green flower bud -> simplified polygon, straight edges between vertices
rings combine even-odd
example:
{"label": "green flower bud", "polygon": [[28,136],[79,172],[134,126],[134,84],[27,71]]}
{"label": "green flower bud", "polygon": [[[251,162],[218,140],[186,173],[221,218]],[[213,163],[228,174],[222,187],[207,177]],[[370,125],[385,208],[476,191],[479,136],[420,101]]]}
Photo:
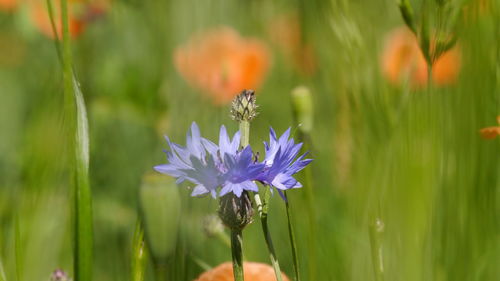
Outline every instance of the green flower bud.
{"label": "green flower bud", "polygon": [[253,216],[254,212],[251,200],[247,191],[243,191],[243,192],[239,198],[232,192],[220,198],[219,212],[219,216],[221,219],[223,224],[232,230],[242,230],[246,225],[250,224],[253,220]]}
{"label": "green flower bud", "polygon": [[233,99],[231,110],[231,116],[234,120],[239,122],[244,121],[251,121],[257,114],[257,108],[255,94],[255,90],[243,90],[238,96]]}
{"label": "green flower bud", "polygon": [[303,133],[309,133],[312,131],[313,123],[313,103],[312,99],[311,94],[308,88],[303,86],[299,86],[294,89],[291,94],[292,98],[292,104],[293,110],[296,120],[296,122],[300,125],[299,128]]}
{"label": "green flower bud", "polygon": [[148,174],[144,177],[140,190],[140,203],[143,217],[146,240],[149,243],[151,254],[154,258],[161,259],[167,258],[174,251],[176,243],[181,209],[178,188],[174,182],[166,180],[165,177],[154,174]]}

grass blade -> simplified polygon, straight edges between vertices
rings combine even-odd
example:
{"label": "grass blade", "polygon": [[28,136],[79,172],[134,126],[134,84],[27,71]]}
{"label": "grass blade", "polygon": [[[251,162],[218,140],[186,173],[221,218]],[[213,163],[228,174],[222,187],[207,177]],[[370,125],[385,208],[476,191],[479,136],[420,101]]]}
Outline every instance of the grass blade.
{"label": "grass blade", "polygon": [[91,192],[88,175],[89,159],[89,146],[88,123],[86,110],[83,96],[73,70],[69,33],[68,14],[68,7],[67,0],[61,0],[62,34],[62,60],[65,100],[66,112],[66,116],[68,123],[70,136],[74,135],[76,137],[71,141],[70,149],[74,149],[75,155],[74,161],[75,173],[75,207],[74,214],[75,218],[74,241],[74,269],[76,281],[92,281],[93,230],[92,232],[92,207]]}
{"label": "grass blade", "polygon": [[132,281],[143,281],[146,267],[147,255],[144,237],[144,230],[140,221],[138,220],[135,231],[134,236],[133,246],[132,261]]}

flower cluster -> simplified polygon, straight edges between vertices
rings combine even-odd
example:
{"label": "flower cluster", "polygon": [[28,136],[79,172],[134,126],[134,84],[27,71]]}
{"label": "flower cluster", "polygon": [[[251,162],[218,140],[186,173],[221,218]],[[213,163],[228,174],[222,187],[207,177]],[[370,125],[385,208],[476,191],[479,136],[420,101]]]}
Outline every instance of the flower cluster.
{"label": "flower cluster", "polygon": [[188,180],[196,185],[193,190],[192,196],[196,196],[210,193],[212,197],[223,196],[231,192],[240,197],[244,190],[257,192],[258,188],[255,181],[259,181],[267,185],[275,187],[280,192],[284,190],[301,187],[300,183],[293,178],[294,174],[301,170],[313,160],[304,158],[306,153],[297,158],[303,143],[296,144],[290,136],[290,128],[279,139],[271,127],[269,143],[265,143],[265,159],[261,163],[256,160],[250,146],[240,148],[240,135],[238,131],[231,139],[228,135],[225,127],[221,125],[218,145],[202,137],[197,124],[193,122],[187,135],[186,147],[173,143],[166,137],[170,150],[166,151],[168,163],[154,167],[158,172],[166,174],[176,178],[178,183]]}

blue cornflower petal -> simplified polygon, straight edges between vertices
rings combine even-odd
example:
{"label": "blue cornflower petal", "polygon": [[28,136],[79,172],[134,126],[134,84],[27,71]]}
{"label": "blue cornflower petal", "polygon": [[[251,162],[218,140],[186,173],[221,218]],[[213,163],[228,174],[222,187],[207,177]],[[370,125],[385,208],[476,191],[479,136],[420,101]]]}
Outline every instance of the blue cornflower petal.
{"label": "blue cornflower petal", "polygon": [[258,179],[268,185],[275,187],[279,191],[302,187],[302,185],[292,176],[301,170],[310,163],[312,159],[304,159],[307,153],[297,157],[302,147],[302,143],[295,144],[294,140],[290,136],[291,129],[286,130],[281,137],[277,138],[275,131],[270,127],[270,139],[269,143],[265,143],[265,151],[266,155],[263,164],[265,164],[265,169],[259,174]]}
{"label": "blue cornflower petal", "polygon": [[249,145],[242,150],[234,155],[226,154],[224,156],[224,164],[227,170],[224,176],[224,182],[220,194],[222,196],[232,191],[238,198],[244,190],[253,191],[258,191],[258,187],[253,181],[257,179],[259,175],[266,166],[262,163],[254,163],[252,158],[253,154]]}
{"label": "blue cornflower petal", "polygon": [[240,135],[239,131],[233,136],[232,140],[230,140],[225,127],[223,124],[220,129],[219,140],[219,151],[221,156],[224,157],[225,154],[235,155],[238,150],[238,149],[240,142]]}
{"label": "blue cornflower petal", "polygon": [[157,171],[169,175],[176,178],[176,183],[181,183],[187,180],[197,185],[193,190],[192,195],[195,196],[203,194],[210,193],[215,197],[217,187],[221,185],[221,181],[222,177],[221,172],[217,168],[214,160],[210,152],[207,154],[207,147],[211,148],[211,142],[201,137],[197,124],[193,122],[190,129],[187,134],[186,141],[186,147],[171,142],[167,136],[166,139],[171,151],[166,151],[168,164],[158,165],[153,168]]}

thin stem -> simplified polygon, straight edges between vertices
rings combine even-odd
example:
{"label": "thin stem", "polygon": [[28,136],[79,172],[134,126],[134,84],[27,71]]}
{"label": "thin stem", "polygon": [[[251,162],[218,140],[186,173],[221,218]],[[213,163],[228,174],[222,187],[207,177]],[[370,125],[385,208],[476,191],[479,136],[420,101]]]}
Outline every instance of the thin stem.
{"label": "thin stem", "polygon": [[231,232],[231,242],[232,258],[233,268],[234,280],[237,281],[244,281],[243,264],[242,245],[243,241],[242,237],[242,233],[241,229],[232,229]]}
{"label": "thin stem", "polygon": [[[51,0],[46,0],[47,8],[50,22],[52,31],[54,35],[54,38],[61,38],[57,31],[57,30],[54,18],[54,11]],[[59,40],[54,40],[54,42],[56,50],[57,55],[60,61],[62,61],[62,54],[60,48]]]}
{"label": "thin stem", "polygon": [[[243,264],[243,257],[242,244],[243,240],[242,235],[242,229],[231,229],[231,245],[232,257],[234,280],[237,281],[244,281]],[[241,134],[240,144],[243,148],[249,145],[249,140],[250,122],[243,120],[239,122],[240,135]]]}
{"label": "thin stem", "polygon": [[384,281],[384,274],[383,255],[381,241],[381,237],[383,232],[384,224],[378,217],[370,226],[370,240],[372,257],[372,261],[374,270],[375,280],[378,281]]}
{"label": "thin stem", "polygon": [[146,268],[146,262],[147,256],[144,237],[144,230],[139,219],[136,225],[136,229],[134,235],[133,249],[132,258],[132,281],[143,281]]}
{"label": "thin stem", "polygon": [[242,147],[245,147],[249,145],[249,138],[250,122],[248,121],[240,121],[239,124],[239,126],[241,137],[240,143]]}
{"label": "thin stem", "polygon": [[277,281],[282,281],[282,276],[278,259],[277,259],[273,243],[269,229],[267,221],[268,215],[268,204],[270,196],[270,189],[266,187],[266,189],[263,202],[261,202],[259,194],[255,194],[255,200],[257,204],[258,210],[261,220],[261,224],[265,240],[269,253],[272,265],[276,275]]}
{"label": "thin stem", "polygon": [[293,263],[294,267],[295,279],[297,281],[301,281],[298,259],[297,249],[295,237],[292,220],[292,216],[289,205],[289,202],[286,191],[284,191],[286,212],[287,216],[288,224],[289,237],[291,245],[292,251]]}

